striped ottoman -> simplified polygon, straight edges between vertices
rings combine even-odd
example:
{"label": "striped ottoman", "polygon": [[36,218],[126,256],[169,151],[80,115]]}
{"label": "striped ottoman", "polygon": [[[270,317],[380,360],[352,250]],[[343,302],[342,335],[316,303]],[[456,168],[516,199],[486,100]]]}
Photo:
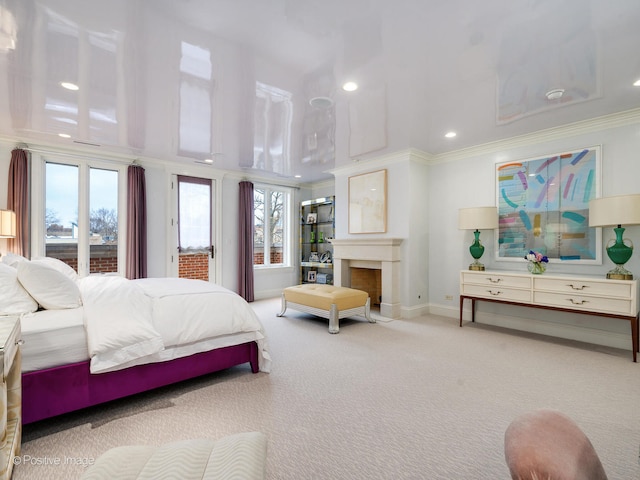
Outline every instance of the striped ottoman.
{"label": "striped ottoman", "polygon": [[329,333],[339,333],[339,319],[362,314],[371,324],[376,322],[370,315],[370,299],[367,293],[360,290],[344,287],[320,284],[303,284],[285,288],[282,294],[282,311],[276,316],[283,317],[287,307],[324,318],[329,319]]}
{"label": "striped ottoman", "polygon": [[90,466],[82,475],[81,480],[162,480],[167,479],[196,480],[240,480],[261,480],[265,478],[267,441],[265,435],[259,432],[249,432],[232,435],[215,441],[208,439],[187,440],[163,445],[159,447],[139,445],[112,448],[99,457],[94,465]]}

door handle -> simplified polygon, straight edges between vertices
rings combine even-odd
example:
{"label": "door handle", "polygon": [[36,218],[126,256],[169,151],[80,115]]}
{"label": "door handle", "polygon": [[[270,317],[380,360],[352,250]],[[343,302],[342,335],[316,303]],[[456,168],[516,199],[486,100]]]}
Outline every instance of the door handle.
{"label": "door handle", "polygon": [[214,245],[211,245],[210,248],[210,252],[212,260],[214,257],[215,259],[215,249]]}

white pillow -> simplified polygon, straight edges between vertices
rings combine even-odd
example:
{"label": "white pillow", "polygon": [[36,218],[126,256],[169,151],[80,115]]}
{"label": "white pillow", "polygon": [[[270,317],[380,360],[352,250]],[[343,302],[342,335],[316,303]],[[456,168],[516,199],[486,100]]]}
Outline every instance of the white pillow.
{"label": "white pillow", "polygon": [[49,266],[42,262],[25,261],[18,263],[17,271],[18,279],[22,285],[37,302],[45,309],[58,309],[75,308],[82,305],[80,292],[77,284],[64,274]]}
{"label": "white pillow", "polygon": [[28,293],[19,282],[17,276],[17,269],[0,262],[0,315],[15,315],[23,313],[35,312],[38,307],[37,303]]}
{"label": "white pillow", "polygon": [[18,263],[22,261],[27,260],[26,258],[20,255],[10,252],[2,256],[1,261],[5,264],[10,266],[16,268]]}
{"label": "white pillow", "polygon": [[76,271],[70,266],[64,262],[56,258],[50,257],[35,257],[30,261],[41,263],[51,267],[56,270],[68,277],[73,281],[77,281],[78,275]]}

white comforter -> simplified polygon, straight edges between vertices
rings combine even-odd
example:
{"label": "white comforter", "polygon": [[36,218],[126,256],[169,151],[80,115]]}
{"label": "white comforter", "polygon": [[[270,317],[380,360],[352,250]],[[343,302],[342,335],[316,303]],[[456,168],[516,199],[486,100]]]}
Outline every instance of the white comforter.
{"label": "white comforter", "polygon": [[243,338],[258,341],[260,369],[268,372],[270,362],[263,328],[255,313],[245,300],[230,290],[204,281],[170,278],[162,278],[130,280],[117,276],[88,276],[78,281],[83,301],[84,315],[92,373],[100,373],[128,367],[133,365],[174,358],[163,354],[174,347],[186,347],[185,355],[207,350],[207,340],[231,335],[228,344],[235,344],[233,339],[239,333],[247,333]]}

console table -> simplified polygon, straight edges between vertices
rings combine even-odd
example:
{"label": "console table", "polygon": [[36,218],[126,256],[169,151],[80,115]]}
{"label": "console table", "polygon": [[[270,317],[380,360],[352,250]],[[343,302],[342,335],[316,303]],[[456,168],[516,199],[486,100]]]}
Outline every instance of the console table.
{"label": "console table", "polygon": [[460,327],[462,327],[463,304],[465,299],[471,299],[472,322],[475,322],[475,304],[477,300],[585,314],[618,319],[629,321],[631,326],[633,363],[637,361],[637,352],[640,346],[638,336],[638,289],[639,285],[637,280],[615,280],[597,277],[542,275],[495,271],[479,271],[463,270],[460,274]]}

